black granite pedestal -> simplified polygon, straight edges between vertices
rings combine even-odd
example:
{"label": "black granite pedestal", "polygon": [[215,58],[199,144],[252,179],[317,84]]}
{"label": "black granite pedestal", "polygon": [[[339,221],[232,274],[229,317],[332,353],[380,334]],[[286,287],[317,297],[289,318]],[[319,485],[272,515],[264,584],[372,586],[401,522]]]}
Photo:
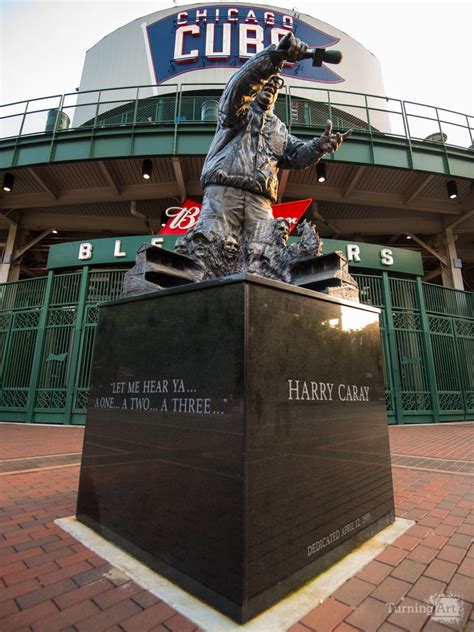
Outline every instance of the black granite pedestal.
{"label": "black granite pedestal", "polygon": [[102,306],[97,333],[77,509],[77,518],[181,586],[239,622],[250,619],[311,578],[393,521],[393,498],[377,310],[253,275],[240,275],[118,301]]}

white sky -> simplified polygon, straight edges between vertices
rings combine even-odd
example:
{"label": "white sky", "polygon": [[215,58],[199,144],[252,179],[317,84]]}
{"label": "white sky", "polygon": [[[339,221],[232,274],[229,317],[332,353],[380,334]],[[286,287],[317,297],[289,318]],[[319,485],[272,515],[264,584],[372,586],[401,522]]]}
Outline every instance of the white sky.
{"label": "white sky", "polygon": [[[472,115],[474,100],[474,41],[473,6],[472,1],[409,0],[362,2],[355,0],[292,0],[261,3],[286,8],[293,8],[326,22],[355,38],[378,58],[381,64],[387,96],[446,108]],[[141,16],[173,5],[173,1],[153,0],[132,1],[102,0],[93,2],[74,0],[0,0],[0,104],[72,91],[79,85],[86,50],[111,31]],[[188,3],[177,1],[176,6]]]}

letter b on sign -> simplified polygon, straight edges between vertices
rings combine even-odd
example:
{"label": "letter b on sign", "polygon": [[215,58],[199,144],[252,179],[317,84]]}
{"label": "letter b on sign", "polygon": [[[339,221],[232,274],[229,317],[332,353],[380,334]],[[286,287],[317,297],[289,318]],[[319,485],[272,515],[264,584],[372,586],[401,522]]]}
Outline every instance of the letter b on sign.
{"label": "letter b on sign", "polygon": [[92,258],[93,246],[91,243],[85,242],[86,243],[81,243],[79,247],[79,254],[78,256],[79,260],[88,260]]}

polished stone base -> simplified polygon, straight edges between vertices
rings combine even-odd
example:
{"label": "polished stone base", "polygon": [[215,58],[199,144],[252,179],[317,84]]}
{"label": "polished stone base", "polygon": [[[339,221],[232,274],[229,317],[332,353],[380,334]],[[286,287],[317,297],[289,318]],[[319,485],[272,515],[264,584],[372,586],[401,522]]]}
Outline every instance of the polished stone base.
{"label": "polished stone base", "polygon": [[324,569],[393,520],[393,498],[377,310],[251,275],[240,275],[110,303],[102,307],[97,333],[77,511],[77,518],[191,592],[238,621],[245,622]]}

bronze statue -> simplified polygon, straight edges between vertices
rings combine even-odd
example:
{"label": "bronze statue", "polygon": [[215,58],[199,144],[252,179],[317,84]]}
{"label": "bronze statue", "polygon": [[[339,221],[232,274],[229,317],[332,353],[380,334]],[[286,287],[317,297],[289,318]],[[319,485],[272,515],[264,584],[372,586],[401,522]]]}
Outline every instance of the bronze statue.
{"label": "bronze statue", "polygon": [[270,45],[246,62],[233,76],[227,85],[220,100],[217,129],[202,170],[201,183],[204,190],[203,204],[197,227],[203,231],[244,233],[250,241],[265,223],[273,221],[272,204],[277,201],[279,168],[303,169],[318,162],[324,154],[335,152],[352,131],[342,133],[332,133],[332,124],[330,120],[321,137],[304,142],[289,134],[286,126],[272,111],[283,81],[279,74],[285,61],[297,62],[307,58],[308,46],[289,32],[277,45]]}
{"label": "bronze statue", "polygon": [[320,137],[304,142],[291,135],[285,125],[272,111],[283,81],[279,74],[285,61],[297,62],[315,55],[318,51],[309,51],[308,46],[289,32],[278,44],[269,46],[251,58],[236,72],[227,85],[220,100],[217,129],[202,170],[201,181],[204,193],[201,213],[197,225],[177,240],[173,259],[163,248],[151,247],[141,252],[137,266],[126,274],[124,287],[127,294],[150,291],[154,283],[164,288],[177,283],[175,267],[179,267],[180,282],[205,280],[242,272],[248,272],[271,278],[333,293],[342,292],[345,298],[357,298],[357,288],[347,271],[347,263],[341,255],[321,257],[321,242],[313,224],[304,221],[299,227],[300,241],[287,247],[290,224],[285,218],[273,219],[272,204],[277,201],[279,168],[302,169],[315,164],[327,153],[334,153],[352,132],[333,133],[331,120]]}

